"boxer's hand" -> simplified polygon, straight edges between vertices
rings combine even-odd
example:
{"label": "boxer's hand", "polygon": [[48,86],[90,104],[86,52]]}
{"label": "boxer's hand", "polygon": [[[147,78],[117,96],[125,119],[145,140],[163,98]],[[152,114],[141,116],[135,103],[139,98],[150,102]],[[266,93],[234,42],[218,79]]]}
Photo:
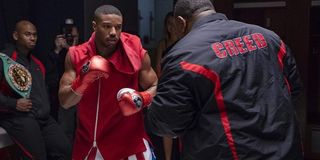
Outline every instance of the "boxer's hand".
{"label": "boxer's hand", "polygon": [[16,110],[23,112],[29,112],[32,107],[32,103],[30,99],[25,98],[21,98],[17,100],[16,105]]}
{"label": "boxer's hand", "polygon": [[117,94],[117,98],[119,106],[124,116],[129,116],[138,112],[143,108],[146,107],[151,104],[152,99],[151,95],[147,92],[139,92],[134,90],[130,88],[124,88],[120,90],[119,90]]}
{"label": "boxer's hand", "polygon": [[98,55],[96,55],[92,57],[91,58],[88,62],[84,64],[81,70],[81,72],[73,82],[71,87],[74,92],[79,95],[83,95],[86,89],[96,80],[102,77],[104,78],[108,78],[110,71],[110,65],[108,61],[104,58]]}

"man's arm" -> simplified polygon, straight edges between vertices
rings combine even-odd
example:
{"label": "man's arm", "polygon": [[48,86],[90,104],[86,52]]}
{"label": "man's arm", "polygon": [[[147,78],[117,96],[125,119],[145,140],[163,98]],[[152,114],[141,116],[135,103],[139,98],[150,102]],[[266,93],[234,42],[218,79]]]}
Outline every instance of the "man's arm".
{"label": "man's arm", "polygon": [[13,109],[15,108],[17,103],[17,99],[16,99],[9,97],[8,97],[4,95],[0,92],[0,109]]}
{"label": "man's arm", "polygon": [[67,109],[76,104],[80,101],[82,96],[77,94],[73,91],[71,87],[73,82],[76,78],[76,73],[71,61],[70,54],[69,52],[68,52],[65,59],[65,69],[64,73],[61,78],[60,82],[59,91],[59,99],[61,106]]}
{"label": "man's arm", "polygon": [[139,84],[141,88],[147,92],[153,97],[156,95],[157,83],[158,81],[157,76],[155,72],[151,66],[151,63],[149,55],[146,53],[143,60],[142,65],[142,67],[139,73]]}
{"label": "man's arm", "polygon": [[285,46],[286,48],[286,55],[284,58],[284,73],[286,77],[288,80],[290,86],[292,98],[293,101],[296,102],[301,94],[303,90],[303,86],[301,81],[299,71],[298,69],[294,58],[289,47]]}
{"label": "man's arm", "polygon": [[11,110],[16,110],[22,112],[29,112],[31,110],[32,106],[32,101],[29,99],[25,98],[21,98],[17,99],[9,97],[4,95],[0,92],[0,109]]}
{"label": "man's arm", "polygon": [[141,91],[137,91],[133,89],[129,88],[124,88],[118,91],[117,97],[119,104],[120,108],[122,111],[123,115],[128,116],[132,115],[142,110],[142,108],[146,107],[150,105],[152,101],[152,96],[153,98],[156,94],[157,77],[153,69],[152,69],[149,55],[146,53],[142,62],[142,64],[141,68],[139,72],[139,87],[143,90]]}
{"label": "man's arm", "polygon": [[[16,106],[17,100],[13,98],[6,96],[0,91],[0,109],[14,109]],[[5,77],[3,75],[3,63],[1,59],[0,60],[0,82],[5,81],[4,79]],[[2,83],[1,84],[2,86]]]}
{"label": "man's arm", "polygon": [[[149,107],[146,113],[145,120],[145,128],[150,132],[156,135],[173,137],[182,135],[189,127],[193,127],[197,111],[194,96],[193,98],[194,93],[191,89],[196,87],[197,84],[205,84],[200,82],[194,83],[192,77],[197,76],[197,74],[184,71],[180,66],[176,65],[164,68],[163,73],[160,78],[158,85],[157,91],[157,95],[153,99],[152,103]],[[202,78],[198,78],[199,80]]]}
{"label": "man's arm", "polygon": [[83,64],[81,73],[77,74],[71,60],[70,52],[68,52],[66,56],[65,63],[65,71],[60,81],[59,92],[59,96],[60,104],[66,109],[77,104],[81,99],[82,95],[86,92],[87,88],[96,80],[100,78],[108,78],[109,74],[109,69],[110,69],[108,60],[98,55],[93,56],[89,58],[87,62]]}

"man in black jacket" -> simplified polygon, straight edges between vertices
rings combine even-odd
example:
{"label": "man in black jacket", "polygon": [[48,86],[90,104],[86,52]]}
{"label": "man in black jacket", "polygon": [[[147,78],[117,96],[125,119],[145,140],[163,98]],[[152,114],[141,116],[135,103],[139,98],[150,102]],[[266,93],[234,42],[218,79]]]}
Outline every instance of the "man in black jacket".
{"label": "man in black jacket", "polygon": [[180,39],[164,58],[162,65],[163,72],[158,85],[157,93],[147,113],[146,127],[154,133],[161,136],[180,136],[183,144],[182,159],[186,160],[229,159],[254,159],[275,160],[284,159],[297,160],[303,159],[299,129],[293,101],[298,95],[302,88],[300,83],[295,61],[290,52],[278,35],[271,31],[255,25],[229,20],[222,14],[216,13],[210,0],[177,0],[174,13],[176,17],[177,27],[181,28]]}
{"label": "man in black jacket", "polygon": [[62,160],[71,159],[71,145],[66,136],[60,128],[55,120],[49,115],[50,111],[50,107],[44,79],[45,71],[44,67],[41,62],[32,55],[31,50],[35,47],[37,40],[37,34],[35,26],[31,22],[24,20],[17,22],[13,37],[16,43],[13,51],[5,51],[5,54],[1,54],[0,69],[0,77],[1,81],[0,94],[0,103],[1,115],[0,126],[4,128],[12,138],[14,142],[18,145],[22,159],[36,159],[42,160],[49,159]]}

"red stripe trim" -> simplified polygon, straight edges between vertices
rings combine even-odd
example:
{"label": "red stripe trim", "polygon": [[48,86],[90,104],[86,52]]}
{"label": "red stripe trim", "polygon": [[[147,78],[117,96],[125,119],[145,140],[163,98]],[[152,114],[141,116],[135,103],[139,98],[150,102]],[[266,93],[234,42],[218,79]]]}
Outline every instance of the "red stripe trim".
{"label": "red stripe trim", "polygon": [[15,62],[17,58],[17,53],[18,52],[14,51],[11,57]]}
{"label": "red stripe trim", "polygon": [[28,158],[33,159],[33,157],[31,153],[18,141],[14,138],[12,136],[11,138],[15,143],[15,144],[19,145],[18,146]]}
{"label": "red stripe trim", "polygon": [[[286,54],[286,47],[283,41],[281,41],[281,45],[278,53],[278,60],[280,67],[283,72],[284,68],[283,60]],[[287,79],[287,77],[284,77],[285,82],[288,88],[288,91],[291,92],[291,87]]]}
{"label": "red stripe trim", "polygon": [[31,57],[39,67],[43,75],[43,78],[45,78],[45,71],[46,73],[45,68],[41,61],[32,55],[31,56]]}
{"label": "red stripe trim", "polygon": [[[31,55],[31,59],[38,65],[43,75],[43,78],[45,78],[45,71],[46,73],[45,68],[41,61],[35,57],[36,56]],[[15,50],[12,54],[11,59],[13,59],[15,62],[17,59],[17,53]]]}
{"label": "red stripe trim", "polygon": [[215,95],[215,99],[217,103],[221,118],[220,118],[222,123],[227,140],[229,146],[231,150],[234,160],[239,160],[239,158],[236,149],[234,140],[232,135],[231,130],[230,124],[228,116],[226,112],[226,108],[224,102],[224,98],[222,94],[221,87],[221,85],[219,77],[215,72],[208,69],[202,66],[196,64],[192,64],[184,61],[180,63],[181,67],[185,70],[191,71],[199,74],[202,75],[211,81],[215,86],[214,91],[213,91]]}
{"label": "red stripe trim", "polygon": [[284,66],[283,61],[283,59],[286,54],[286,48],[284,43],[282,42],[284,41],[281,41],[281,45],[278,53],[278,61],[280,65],[281,70],[283,70]]}
{"label": "red stripe trim", "polygon": [[289,93],[291,93],[291,86],[288,81],[286,77],[284,77],[285,82],[288,88]]}

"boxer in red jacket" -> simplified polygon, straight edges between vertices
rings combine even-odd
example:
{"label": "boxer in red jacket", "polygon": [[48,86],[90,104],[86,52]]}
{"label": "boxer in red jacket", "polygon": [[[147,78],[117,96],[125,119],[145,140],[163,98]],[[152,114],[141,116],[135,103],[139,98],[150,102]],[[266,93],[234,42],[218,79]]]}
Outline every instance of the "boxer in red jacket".
{"label": "boxer in red jacket", "polygon": [[[151,67],[150,57],[142,47],[140,40],[137,36],[122,32],[122,14],[116,7],[109,5],[103,5],[96,9],[93,22],[92,23],[94,31],[89,41],[81,45],[70,48],[67,54],[65,64],[65,71],[60,82],[59,96],[60,102],[65,109],[77,104],[78,110],[78,123],[73,150],[73,159],[77,160],[90,159],[103,159],[112,160],[127,159],[150,160],[155,159],[148,143],[149,139],[144,129],[144,125],[142,112],[129,116],[124,116],[121,111],[117,101],[117,92],[123,88],[132,88],[129,90],[139,95],[144,95],[145,99],[140,99],[135,103],[143,105],[149,104],[156,91],[157,79],[155,72]],[[143,90],[140,94],[139,89]]]}

